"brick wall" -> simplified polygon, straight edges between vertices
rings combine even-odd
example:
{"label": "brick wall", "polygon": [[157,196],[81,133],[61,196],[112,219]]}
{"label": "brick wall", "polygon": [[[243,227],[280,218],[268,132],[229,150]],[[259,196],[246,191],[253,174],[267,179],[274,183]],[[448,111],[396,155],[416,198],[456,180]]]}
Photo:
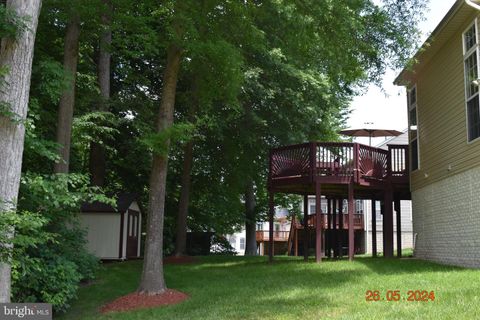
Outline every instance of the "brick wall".
{"label": "brick wall", "polygon": [[413,219],[413,230],[416,235],[415,252],[416,257],[447,264],[480,268],[480,167],[470,170],[431,184],[412,193]]}

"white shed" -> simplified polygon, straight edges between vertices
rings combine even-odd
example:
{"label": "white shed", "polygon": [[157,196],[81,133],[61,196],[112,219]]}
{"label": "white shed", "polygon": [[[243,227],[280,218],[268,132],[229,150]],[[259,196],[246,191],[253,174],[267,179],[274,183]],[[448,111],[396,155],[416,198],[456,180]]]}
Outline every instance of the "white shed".
{"label": "white shed", "polygon": [[122,194],[118,196],[117,205],[117,211],[111,206],[100,202],[86,203],[81,206],[80,222],[82,227],[87,231],[87,250],[99,258],[106,260],[122,260],[136,258],[140,257],[142,215],[135,196],[130,194]]}

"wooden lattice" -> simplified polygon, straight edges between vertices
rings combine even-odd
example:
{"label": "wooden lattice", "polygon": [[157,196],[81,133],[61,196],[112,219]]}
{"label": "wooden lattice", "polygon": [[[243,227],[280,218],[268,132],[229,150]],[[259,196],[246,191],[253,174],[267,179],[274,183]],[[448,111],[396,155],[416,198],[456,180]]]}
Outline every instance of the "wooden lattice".
{"label": "wooden lattice", "polygon": [[358,163],[360,174],[361,176],[379,179],[383,179],[387,176],[388,162],[388,152],[384,150],[360,145],[359,148],[359,159]]}
{"label": "wooden lattice", "polygon": [[271,177],[274,178],[284,177],[301,176],[308,175],[309,171],[309,145],[302,145],[289,148],[282,149],[278,149],[273,152],[271,156]]}

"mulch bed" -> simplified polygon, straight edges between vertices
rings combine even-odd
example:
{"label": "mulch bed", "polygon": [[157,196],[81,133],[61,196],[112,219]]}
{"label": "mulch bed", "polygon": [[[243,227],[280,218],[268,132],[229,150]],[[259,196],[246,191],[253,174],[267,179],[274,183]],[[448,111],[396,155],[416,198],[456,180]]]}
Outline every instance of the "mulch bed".
{"label": "mulch bed", "polygon": [[189,256],[167,256],[169,257],[165,257],[163,261],[164,264],[188,264],[195,263],[199,262],[199,259],[195,257]]}
{"label": "mulch bed", "polygon": [[188,295],[179,291],[171,289],[167,289],[164,293],[157,295],[152,295],[142,294],[135,292],[121,297],[111,302],[104,305],[100,308],[100,313],[132,311],[131,310],[150,308],[161,306],[176,304],[188,299]]}

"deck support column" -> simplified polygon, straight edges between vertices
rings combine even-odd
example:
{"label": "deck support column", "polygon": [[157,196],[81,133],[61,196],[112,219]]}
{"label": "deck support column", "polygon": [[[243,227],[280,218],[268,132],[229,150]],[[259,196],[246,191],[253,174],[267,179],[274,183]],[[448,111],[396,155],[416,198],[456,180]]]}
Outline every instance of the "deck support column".
{"label": "deck support column", "polygon": [[331,258],[332,254],[332,207],[332,199],[328,198],[327,201],[327,231],[325,231],[326,235],[326,238],[325,245],[327,253],[326,255],[330,258]]}
{"label": "deck support column", "polygon": [[269,196],[269,262],[271,263],[273,262],[274,250],[274,233],[273,235],[274,227],[274,216],[275,212],[274,203],[274,193],[270,191]]}
{"label": "deck support column", "polygon": [[371,201],[371,216],[372,224],[371,229],[372,235],[371,239],[372,243],[372,255],[373,257],[377,257],[377,232],[376,227],[377,223],[376,222],[376,201],[377,200],[373,199]]}
{"label": "deck support column", "polygon": [[338,257],[338,247],[337,240],[338,242],[337,227],[337,199],[335,198],[331,200],[333,205],[332,212],[332,241],[331,246],[333,249],[333,257]]}
{"label": "deck support column", "polygon": [[309,251],[309,237],[308,220],[308,216],[309,202],[308,195],[304,195],[304,217],[303,221],[304,233],[304,245],[303,243],[304,251],[304,261],[308,261]]}
{"label": "deck support column", "polygon": [[354,198],[353,183],[351,182],[348,186],[348,248],[349,252],[348,256],[350,261],[353,261],[354,255],[354,211],[355,209]]}
{"label": "deck support column", "polygon": [[393,198],[393,194],[390,186],[388,186],[384,194],[384,205],[385,209],[384,216],[384,226],[383,230],[384,244],[384,257],[389,258],[393,257],[393,248],[394,250],[393,241],[393,204],[392,206]]}
{"label": "deck support column", "polygon": [[317,263],[320,263],[322,259],[322,225],[321,198],[321,185],[319,181],[315,181],[316,209],[315,219],[316,237],[315,255],[315,259]]}
{"label": "deck support column", "polygon": [[394,202],[394,206],[396,214],[396,218],[397,246],[397,257],[401,258],[402,256],[402,244],[401,225],[401,203],[399,198],[396,198]]}
{"label": "deck support column", "polygon": [[298,256],[298,230],[295,226],[294,233],[294,256]]}
{"label": "deck support column", "polygon": [[344,200],[345,199],[341,198],[339,200],[339,220],[338,239],[338,244],[339,256],[340,258],[343,257],[343,239],[344,221],[343,206]]}

